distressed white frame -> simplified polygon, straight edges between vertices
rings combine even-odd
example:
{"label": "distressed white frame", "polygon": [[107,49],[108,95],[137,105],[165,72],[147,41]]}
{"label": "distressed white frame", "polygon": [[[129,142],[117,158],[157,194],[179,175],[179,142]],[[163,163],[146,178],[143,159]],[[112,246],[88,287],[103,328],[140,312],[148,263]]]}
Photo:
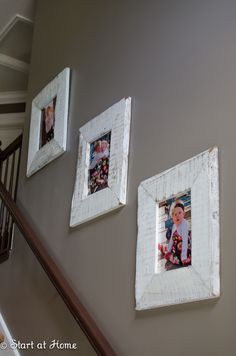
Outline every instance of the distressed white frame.
{"label": "distressed white frame", "polygon": [[[31,120],[29,142],[28,156],[27,169],[27,176],[30,176],[66,151],[67,129],[68,110],[69,100],[69,89],[70,69],[66,68],[61,72],[48,84],[40,92],[32,101]],[[40,142],[41,120],[41,112],[43,108],[49,104],[52,100],[52,99],[57,96],[55,115],[54,138],[40,148],[39,147]]]}
{"label": "distressed white frame", "polygon": [[[128,159],[131,115],[131,98],[125,98],[115,104],[80,128],[78,159],[75,186],[72,201],[70,223],[71,227],[81,224],[120,207],[126,204],[127,177],[128,171]],[[111,133],[110,156],[108,180],[108,187],[89,195],[88,194],[88,179],[90,148],[90,144],[110,131]]]}
{"label": "distressed white frame", "polygon": [[5,337],[5,339],[1,344],[0,351],[3,351],[4,349],[4,355],[7,356],[20,356],[20,354],[18,350],[16,349],[14,345],[17,341],[13,339],[9,330],[1,313],[0,314],[0,332],[2,332]]}
{"label": "distressed white frame", "polygon": [[[218,166],[218,148],[213,148],[198,155],[160,174],[146,180],[140,184],[138,192],[138,230],[136,272],[136,310],[150,309],[154,308],[206,299],[219,297],[220,293],[219,262],[219,189]],[[191,190],[192,252],[191,266],[181,268],[160,273],[156,271],[158,250],[158,218],[159,202],[171,196],[190,188]]]}

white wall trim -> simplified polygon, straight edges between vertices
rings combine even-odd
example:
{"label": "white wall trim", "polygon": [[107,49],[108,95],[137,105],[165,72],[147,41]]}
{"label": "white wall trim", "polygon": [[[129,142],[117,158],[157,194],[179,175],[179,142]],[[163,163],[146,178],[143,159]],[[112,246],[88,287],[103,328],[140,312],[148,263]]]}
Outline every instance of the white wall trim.
{"label": "white wall trim", "polygon": [[25,118],[25,113],[11,113],[7,114],[0,114],[0,128],[1,130],[10,129],[23,129]]}
{"label": "white wall trim", "polygon": [[14,58],[6,55],[2,53],[0,53],[0,65],[2,65],[4,66],[23,73],[28,74],[29,72],[29,64],[27,63]]}
{"label": "white wall trim", "polygon": [[16,24],[16,23],[20,21],[26,23],[30,25],[33,25],[33,21],[31,20],[30,19],[18,14],[16,14],[16,15],[12,17],[8,23],[4,27],[0,33],[0,41],[2,41],[5,37],[11,30]]}
{"label": "white wall trim", "polygon": [[6,92],[0,92],[0,105],[5,104],[26,103],[27,92],[25,91],[8,91]]}

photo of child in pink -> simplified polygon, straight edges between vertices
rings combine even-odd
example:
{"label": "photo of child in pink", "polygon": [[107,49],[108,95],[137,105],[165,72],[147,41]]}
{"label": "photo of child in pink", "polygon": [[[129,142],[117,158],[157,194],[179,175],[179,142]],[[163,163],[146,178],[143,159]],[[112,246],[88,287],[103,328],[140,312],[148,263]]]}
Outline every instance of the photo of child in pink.
{"label": "photo of child in pink", "polygon": [[180,200],[176,200],[173,204],[171,208],[171,214],[173,222],[172,230],[170,239],[168,244],[159,244],[158,248],[164,256],[166,260],[165,269],[169,270],[190,265],[191,265],[191,235],[188,223],[185,219],[185,215],[184,204]]}

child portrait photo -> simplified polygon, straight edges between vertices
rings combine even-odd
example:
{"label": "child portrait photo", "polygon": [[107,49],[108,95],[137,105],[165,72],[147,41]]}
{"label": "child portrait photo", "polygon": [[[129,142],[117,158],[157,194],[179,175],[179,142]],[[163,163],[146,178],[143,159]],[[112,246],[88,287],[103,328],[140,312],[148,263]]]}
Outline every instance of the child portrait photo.
{"label": "child portrait photo", "polygon": [[191,265],[191,190],[182,192],[163,201],[159,202],[159,209],[158,244],[157,273],[171,270]]}
{"label": "child portrait photo", "polygon": [[110,151],[111,131],[90,144],[90,161],[89,165],[88,184],[88,194],[92,194],[105,188],[108,187],[109,162],[110,155]]}
{"label": "child portrait photo", "polygon": [[41,132],[40,147],[44,146],[47,143],[51,141],[54,137],[55,116],[56,100],[56,96],[48,105],[41,110]]}

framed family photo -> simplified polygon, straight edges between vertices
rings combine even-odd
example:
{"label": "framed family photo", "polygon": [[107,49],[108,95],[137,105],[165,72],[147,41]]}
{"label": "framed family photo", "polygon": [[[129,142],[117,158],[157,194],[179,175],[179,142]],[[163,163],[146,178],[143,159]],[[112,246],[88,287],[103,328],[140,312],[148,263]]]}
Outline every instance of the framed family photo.
{"label": "framed family photo", "polygon": [[31,117],[27,169],[27,176],[29,177],[43,167],[66,151],[67,127],[69,96],[69,91],[70,69],[66,67],[62,72],[57,75],[50,83],[46,85],[36,97],[32,101]]}
{"label": "framed family photo", "polygon": [[200,300],[219,297],[220,293],[219,262],[219,189],[218,166],[218,148],[213,148],[198,155],[164,172],[142,182],[139,187],[138,196],[138,230],[136,272],[136,310],[149,309]]}
{"label": "framed family photo", "polygon": [[78,225],[121,207],[126,204],[129,144],[131,113],[131,98],[125,98],[115,104],[80,128],[79,133],[79,147],[75,186],[72,201],[70,223],[71,228]]}

